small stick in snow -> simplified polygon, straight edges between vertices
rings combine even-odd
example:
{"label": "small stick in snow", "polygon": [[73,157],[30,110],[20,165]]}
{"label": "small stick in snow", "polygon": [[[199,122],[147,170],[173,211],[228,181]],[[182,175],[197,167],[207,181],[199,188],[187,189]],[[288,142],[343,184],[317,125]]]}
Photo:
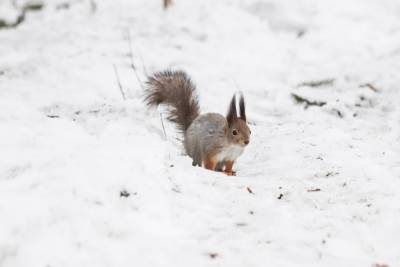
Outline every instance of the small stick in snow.
{"label": "small stick in snow", "polygon": [[45,4],[39,3],[29,3],[24,6],[23,7],[21,12],[18,16],[16,21],[13,23],[8,23],[5,21],[0,19],[0,29],[3,28],[15,28],[25,21],[27,13],[33,11],[39,11],[43,9],[44,5]]}
{"label": "small stick in snow", "polygon": [[307,192],[318,192],[322,190],[320,188],[316,188],[314,189],[308,189]]}
{"label": "small stick in snow", "polygon": [[325,174],[325,178],[326,177],[334,176],[340,174],[338,172],[329,171]]}
{"label": "small stick in snow", "polygon": [[47,115],[47,117],[52,118],[59,118],[59,116],[57,115]]}
{"label": "small stick in snow", "polygon": [[[137,72],[137,69],[134,63],[133,57],[132,44],[130,32],[128,29],[128,34],[129,50],[129,54],[131,63],[131,67],[133,70],[135,74],[137,80],[139,84],[143,91],[144,90],[145,90],[143,83],[140,78]],[[143,63],[143,65],[144,71],[147,76],[146,68],[145,70],[144,64]]]}
{"label": "small stick in snow", "polygon": [[117,69],[114,63],[113,65],[114,69],[118,85],[122,96],[123,100],[126,100],[126,97],[123,90],[119,77]]}
{"label": "small stick in snow", "polygon": [[246,187],[247,191],[251,194],[255,194],[254,193],[251,189],[250,187]]}
{"label": "small stick in snow", "polygon": [[277,200],[278,198],[279,200],[283,198],[284,195],[282,193],[278,196]]}
{"label": "small stick in snow", "polygon": [[343,118],[344,116],[344,114],[339,110],[335,108],[334,109],[333,107],[332,112],[340,118]]}
{"label": "small stick in snow", "polygon": [[377,93],[377,92],[381,91],[375,87],[375,86],[370,83],[365,83],[367,84],[362,84],[358,86],[361,88],[366,88],[364,87],[368,88],[373,91]]}
{"label": "small stick in snow", "polygon": [[167,139],[166,130],[165,129],[163,120],[162,113],[160,113],[160,117],[162,126],[165,139],[166,141]]}
{"label": "small stick in snow", "polygon": [[140,52],[138,52],[139,57],[142,65],[143,71],[147,78],[149,76],[147,71],[146,66],[144,62],[144,60]]}
{"label": "small stick in snow", "polygon": [[291,95],[294,100],[298,103],[300,104],[303,103],[305,104],[304,108],[306,109],[310,106],[318,106],[320,107],[326,105],[326,102],[320,101],[311,101],[303,97],[293,93]]}
{"label": "small stick in snow", "polygon": [[335,81],[335,79],[322,79],[324,80],[313,81],[309,81],[301,83],[296,87],[300,87],[305,86],[311,87],[314,87],[329,86],[327,85],[332,86]]}
{"label": "small stick in snow", "polygon": [[34,3],[29,3],[24,6],[23,9],[25,12],[30,11],[39,11],[43,9],[44,5],[44,4],[39,2],[37,3],[32,2]]}

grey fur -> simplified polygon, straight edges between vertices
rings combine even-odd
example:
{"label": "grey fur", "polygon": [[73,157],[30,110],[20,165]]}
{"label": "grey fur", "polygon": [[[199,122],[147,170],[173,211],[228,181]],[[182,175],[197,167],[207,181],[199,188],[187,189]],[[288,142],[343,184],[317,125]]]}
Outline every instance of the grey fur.
{"label": "grey fur", "polygon": [[227,121],[222,115],[215,113],[206,113],[196,118],[186,131],[184,141],[184,146],[187,153],[193,160],[193,165],[201,166],[202,161],[208,156],[216,154],[221,151],[226,144],[227,141],[226,136]]}
{"label": "grey fur", "polygon": [[195,86],[187,74],[182,71],[174,71],[166,70],[166,71],[155,73],[152,77],[148,77],[145,100],[148,106],[157,106],[161,104],[167,105],[171,107],[167,119],[177,124],[179,130],[185,132],[194,119],[199,115],[200,108],[198,102]]}

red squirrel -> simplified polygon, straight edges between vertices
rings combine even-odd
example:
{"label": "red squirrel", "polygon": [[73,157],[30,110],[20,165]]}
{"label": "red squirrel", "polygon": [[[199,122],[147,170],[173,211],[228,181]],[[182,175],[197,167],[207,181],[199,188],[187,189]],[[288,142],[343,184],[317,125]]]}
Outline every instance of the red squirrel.
{"label": "red squirrel", "polygon": [[248,126],[246,119],[245,104],[243,94],[240,92],[239,107],[239,117],[236,110],[236,94],[233,95],[226,117],[220,114],[214,113],[210,113],[200,114],[200,109],[195,85],[184,71],[167,71],[158,72],[149,78],[147,82],[145,101],[148,106],[157,106],[161,104],[169,106],[168,120],[175,123],[184,136],[183,144],[186,152],[193,160],[192,166],[203,166],[207,169],[215,171],[222,171],[228,175],[234,175],[233,169],[233,165],[236,160],[243,152],[245,147],[249,144],[251,131]]}

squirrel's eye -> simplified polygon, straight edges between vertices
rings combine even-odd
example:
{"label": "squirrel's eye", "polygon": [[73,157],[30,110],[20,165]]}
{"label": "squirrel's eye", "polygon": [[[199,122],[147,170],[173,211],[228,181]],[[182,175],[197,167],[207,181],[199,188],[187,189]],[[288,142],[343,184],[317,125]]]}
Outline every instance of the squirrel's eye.
{"label": "squirrel's eye", "polygon": [[238,133],[238,131],[237,130],[233,130],[232,133],[233,135],[237,135]]}

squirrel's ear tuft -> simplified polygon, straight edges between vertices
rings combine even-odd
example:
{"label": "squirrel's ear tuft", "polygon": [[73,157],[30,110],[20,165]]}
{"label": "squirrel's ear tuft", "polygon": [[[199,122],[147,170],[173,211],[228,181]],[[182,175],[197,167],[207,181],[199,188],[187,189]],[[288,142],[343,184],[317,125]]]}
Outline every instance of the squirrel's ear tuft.
{"label": "squirrel's ear tuft", "polygon": [[236,102],[236,95],[234,95],[231,100],[228,112],[227,117],[228,126],[231,127],[232,123],[236,120],[237,120]]}
{"label": "squirrel's ear tuft", "polygon": [[244,98],[242,92],[240,92],[239,108],[240,112],[240,118],[244,121],[246,122],[246,116],[245,107],[245,103]]}

